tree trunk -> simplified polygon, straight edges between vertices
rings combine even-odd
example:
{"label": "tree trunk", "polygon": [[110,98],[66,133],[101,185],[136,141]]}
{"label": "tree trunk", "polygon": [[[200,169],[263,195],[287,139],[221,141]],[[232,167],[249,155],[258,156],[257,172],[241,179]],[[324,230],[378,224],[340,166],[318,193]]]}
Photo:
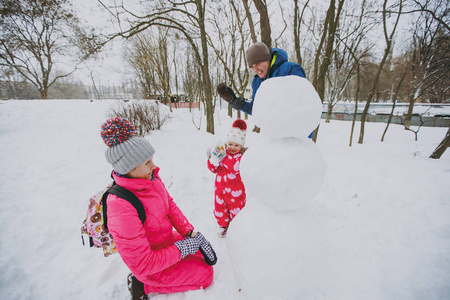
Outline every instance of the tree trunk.
{"label": "tree trunk", "polygon": [[327,112],[327,114],[325,122],[328,123],[330,123],[330,121],[332,113],[333,106],[332,106],[330,102],[328,105]]}
{"label": "tree trunk", "polygon": [[391,122],[396,104],[396,100],[401,87],[406,76],[406,67],[405,70],[403,73],[397,86],[393,92],[394,94],[392,101],[393,101],[393,105],[389,117],[388,121],[386,125],[385,131],[383,133],[381,140],[382,143],[384,140],[385,135]]}
{"label": "tree trunk", "polygon": [[95,96],[99,101],[100,99],[100,95],[95,82],[92,71],[91,70],[90,75],[92,82],[93,87],[95,95]]}
{"label": "tree trunk", "polygon": [[356,57],[352,51],[352,55],[356,62],[357,74],[357,79],[355,95],[355,104],[354,115],[353,115],[351,131],[350,138],[349,147],[353,146],[352,145],[352,142],[354,130],[354,125],[355,127],[357,113],[359,97],[360,83],[360,63],[358,59],[356,59]]}
{"label": "tree trunk", "polygon": [[43,100],[47,100],[48,98],[48,90],[46,89],[41,89],[40,92],[42,101]]}
{"label": "tree trunk", "polygon": [[304,12],[305,10],[308,6],[310,0],[309,0],[305,3],[303,7],[302,12],[299,16],[299,13],[298,0],[294,0],[294,43],[297,62],[298,64],[302,65],[301,47],[300,44],[300,25],[303,18]]}
{"label": "tree trunk", "polygon": [[204,97],[206,105],[206,117],[207,125],[206,131],[214,135],[214,112],[212,102],[212,86],[209,73],[209,64],[208,51],[207,36],[205,26],[205,9],[202,5],[202,0],[196,0],[196,3],[199,16],[199,22],[202,50],[202,56],[203,60],[202,67],[202,74]]}
{"label": "tree trunk", "polygon": [[254,4],[260,15],[260,21],[261,37],[261,41],[266,44],[269,49],[271,49],[272,48],[271,31],[270,23],[267,8],[264,0],[253,0]]}
{"label": "tree trunk", "polygon": [[431,155],[430,158],[437,159],[439,159],[448,147],[450,147],[450,128],[449,128],[444,138],[438,146]]}
{"label": "tree trunk", "polygon": [[398,13],[397,18],[391,33],[389,37],[387,33],[387,29],[386,18],[389,13],[386,8],[387,0],[384,0],[383,9],[383,17],[384,33],[386,44],[385,53],[384,51],[384,56],[378,68],[373,82],[372,87],[369,93],[365,107],[361,117],[361,123],[360,134],[358,143],[362,144],[364,136],[365,122],[369,107],[375,93],[382,70],[390,53],[393,37],[397,27],[399,20],[401,14],[403,1],[400,1],[400,8]]}
{"label": "tree trunk", "polygon": [[243,2],[246,14],[246,16],[248,20],[250,32],[251,34],[252,42],[255,43],[257,42],[257,37],[254,29],[254,25],[252,17],[247,0],[242,0],[242,2]]}
{"label": "tree trunk", "polygon": [[405,128],[409,128],[411,126],[411,122],[413,111],[415,101],[415,97],[411,96],[410,95],[408,110],[404,124]]}
{"label": "tree trunk", "polygon": [[294,48],[296,55],[298,65],[299,64],[301,64],[302,59],[301,55],[300,46],[300,39],[299,35],[300,21],[298,10],[298,0],[294,0]]}
{"label": "tree trunk", "polygon": [[318,72],[316,89],[323,103],[324,102],[325,94],[325,80],[327,71],[331,61],[331,55],[333,50],[335,34],[336,29],[335,14],[335,0],[331,0],[329,8],[327,13],[328,25],[328,33],[326,46],[325,53],[320,65]]}
{"label": "tree trunk", "polygon": [[366,104],[361,117],[361,123],[360,134],[358,143],[363,144],[365,125],[366,117],[372,100],[378,84],[380,76],[390,50],[391,45],[391,41],[387,39],[387,45],[386,47],[384,56],[378,68],[373,82],[372,87],[367,97],[367,99]]}
{"label": "tree trunk", "polygon": [[[323,104],[325,98],[325,80],[328,69],[331,62],[331,58],[334,47],[334,43],[337,25],[339,22],[339,17],[345,0],[340,0],[337,11],[336,12],[335,0],[330,0],[330,4],[327,13],[324,30],[322,38],[321,45],[318,51],[321,52],[320,48],[321,49],[326,38],[326,46],[324,55],[319,67],[317,68],[319,64],[319,58],[317,55],[316,58],[314,72],[313,84]],[[313,141],[315,142],[317,141],[318,133],[318,129],[317,127],[314,134]]]}

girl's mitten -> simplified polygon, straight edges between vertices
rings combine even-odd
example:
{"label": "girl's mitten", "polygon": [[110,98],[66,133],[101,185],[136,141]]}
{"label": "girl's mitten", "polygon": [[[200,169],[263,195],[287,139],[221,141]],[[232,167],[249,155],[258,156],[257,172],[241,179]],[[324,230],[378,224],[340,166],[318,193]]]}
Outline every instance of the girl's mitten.
{"label": "girl's mitten", "polygon": [[188,255],[192,254],[193,255],[199,250],[200,244],[200,240],[197,238],[188,237],[184,239],[176,242],[174,244],[179,250],[181,254],[181,259],[183,259]]}
{"label": "girl's mitten", "polygon": [[204,257],[205,260],[208,265],[212,265],[216,264],[217,260],[217,257],[211,245],[207,239],[199,232],[197,232],[196,236],[193,238],[198,239],[200,246],[200,251]]}
{"label": "girl's mitten", "polygon": [[215,265],[217,261],[217,257],[215,252],[212,247],[210,243],[205,239],[206,243],[202,243],[200,246],[200,251],[204,257],[205,260],[208,265]]}
{"label": "girl's mitten", "polygon": [[223,145],[219,145],[215,147],[214,148],[211,153],[212,155],[210,159],[210,161],[214,166],[218,166],[221,160],[225,157],[226,153],[225,147]]}

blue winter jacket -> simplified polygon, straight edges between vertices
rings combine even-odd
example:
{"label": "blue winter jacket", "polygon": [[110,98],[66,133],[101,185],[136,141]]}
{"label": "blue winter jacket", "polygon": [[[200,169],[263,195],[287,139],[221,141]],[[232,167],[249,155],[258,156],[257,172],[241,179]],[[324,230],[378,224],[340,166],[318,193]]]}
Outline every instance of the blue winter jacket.
{"label": "blue winter jacket", "polygon": [[288,57],[287,53],[283,50],[278,48],[271,48],[272,62],[275,56],[275,62],[272,63],[268,73],[267,77],[263,79],[256,75],[254,77],[252,83],[252,98],[250,102],[245,102],[240,110],[250,115],[252,114],[252,108],[256,93],[259,87],[263,81],[269,78],[276,77],[280,77],[290,75],[297,75],[301,77],[306,78],[304,69],[298,64],[288,61]]}

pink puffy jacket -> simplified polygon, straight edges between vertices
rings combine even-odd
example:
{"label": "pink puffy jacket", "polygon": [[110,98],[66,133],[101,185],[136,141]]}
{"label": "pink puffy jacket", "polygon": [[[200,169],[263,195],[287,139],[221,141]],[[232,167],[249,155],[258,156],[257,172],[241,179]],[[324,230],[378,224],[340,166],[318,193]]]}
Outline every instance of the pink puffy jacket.
{"label": "pink puffy jacket", "polygon": [[184,238],[188,232],[194,229],[170,196],[158,175],[160,168],[155,168],[153,180],[125,178],[113,174],[115,182],[134,193],[142,201],[146,214],[146,220],[144,224],[140,221],[136,209],[127,201],[112,194],[107,197],[107,204],[108,228],[113,237],[119,253],[124,262],[138,279],[143,282],[146,293],[154,292],[169,293],[204,288],[212,283],[213,271],[211,266],[207,265],[200,253],[188,256],[182,261],[180,251],[173,243]]}

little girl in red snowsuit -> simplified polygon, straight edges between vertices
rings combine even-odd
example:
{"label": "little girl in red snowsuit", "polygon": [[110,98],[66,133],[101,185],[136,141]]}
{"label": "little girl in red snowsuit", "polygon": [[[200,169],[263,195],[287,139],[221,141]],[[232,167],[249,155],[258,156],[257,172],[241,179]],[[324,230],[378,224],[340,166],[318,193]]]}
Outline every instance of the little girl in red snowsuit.
{"label": "little girl in red snowsuit", "polygon": [[211,172],[216,173],[215,186],[215,205],[214,214],[220,227],[219,236],[224,238],[229,225],[232,219],[242,210],[246,203],[246,199],[245,188],[240,175],[240,163],[242,156],[246,149],[244,148],[247,126],[244,120],[238,119],[233,123],[233,126],[227,136],[226,151],[223,146],[218,146],[212,150],[208,149],[208,168]]}

